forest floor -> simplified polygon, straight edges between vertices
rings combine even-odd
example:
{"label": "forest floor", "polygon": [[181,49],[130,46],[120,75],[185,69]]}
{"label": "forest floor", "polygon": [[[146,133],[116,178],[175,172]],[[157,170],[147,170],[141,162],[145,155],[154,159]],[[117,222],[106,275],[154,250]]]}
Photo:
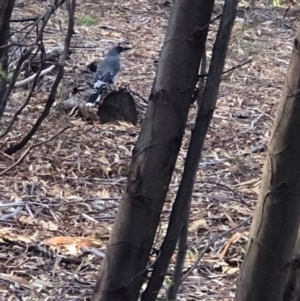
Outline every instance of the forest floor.
{"label": "forest floor", "polygon": [[[75,116],[66,116],[54,107],[35,136],[25,148],[12,156],[4,155],[3,150],[19,141],[30,129],[42,111],[51,85],[55,78],[55,72],[43,77],[30,103],[16,121],[11,130],[1,141],[0,166],[0,202],[1,206],[0,227],[0,300],[90,300],[102,259],[101,254],[95,250],[105,250],[119,202],[126,185],[126,178],[132,151],[138,136],[141,122],[136,126],[122,121],[103,125],[97,123],[91,124]],[[252,58],[251,62],[224,75],[214,116],[206,141],[194,189],[189,232],[189,246],[185,270],[189,270],[207,244],[211,244],[201,261],[181,287],[179,296],[180,300],[215,300],[234,301],[236,282],[248,239],[250,222],[217,240],[215,238],[236,227],[252,215],[257,199],[267,144],[292,50],[295,21],[291,11],[284,18],[284,9],[267,9],[262,7],[246,10],[241,7],[233,31],[225,71]],[[64,101],[75,86],[89,92],[88,83],[93,77],[87,69],[88,63],[101,60],[111,45],[127,39],[133,48],[123,55],[123,66],[118,85],[128,87],[144,98],[148,99],[167,25],[170,9],[168,1],[138,0],[122,1],[121,5],[116,1],[78,1],[74,35],[71,48],[73,52],[58,92],[57,103]],[[158,249],[166,229],[171,208],[181,177],[196,110],[194,105],[190,111],[188,124],[165,206],[159,231],[155,244]],[[62,38],[61,29],[66,30],[67,12],[63,6],[53,17],[45,34],[44,42],[47,47],[60,45]],[[27,1],[18,1],[13,14],[14,19],[42,15],[49,2],[28,1],[28,5],[22,6]],[[2,132],[7,127],[14,113],[25,100],[29,90],[17,88],[13,92],[4,117],[0,122]],[[208,54],[209,59],[218,24],[211,25]],[[136,100],[142,109],[145,103],[139,96]],[[12,30],[24,25],[17,23],[12,23]],[[50,141],[48,141],[66,127],[65,131]],[[146,110],[140,109],[141,121]],[[217,7],[215,13],[219,14],[221,10]]]}

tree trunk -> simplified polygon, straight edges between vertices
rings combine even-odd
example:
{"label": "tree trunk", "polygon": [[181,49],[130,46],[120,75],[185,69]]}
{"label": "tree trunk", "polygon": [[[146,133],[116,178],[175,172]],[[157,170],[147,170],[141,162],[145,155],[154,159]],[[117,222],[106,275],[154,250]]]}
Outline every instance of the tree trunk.
{"label": "tree trunk", "polygon": [[294,48],[284,87],[281,104],[277,116],[269,146],[264,169],[260,194],[250,234],[249,247],[240,274],[237,292],[237,301],[281,301],[283,298],[288,266],[292,258],[300,220],[300,137],[299,133],[300,123],[300,104],[299,100],[300,94],[300,29],[294,41]]}
{"label": "tree trunk", "polygon": [[92,299],[94,301],[133,301],[137,300],[145,276],[147,264],[160,216],[184,133],[188,112],[198,77],[198,73],[201,57],[202,57],[213,5],[213,1],[202,0],[196,1],[174,0],[168,28],[148,108],[140,135],[134,151],[128,178],[128,183],[120,205],[105,257]]}
{"label": "tree trunk", "polygon": [[2,117],[6,106],[6,102],[4,101],[4,97],[8,80],[8,47],[1,47],[6,45],[9,37],[10,31],[10,19],[12,11],[14,6],[15,0],[4,0],[0,2],[0,118]]}
{"label": "tree trunk", "polygon": [[[236,9],[238,0],[226,0],[224,5],[222,17],[214,46],[206,83],[204,90],[200,87],[199,99],[202,99],[199,107],[195,124],[191,137],[185,163],[183,174],[173,206],[166,235],[160,249],[159,256],[155,262],[152,273],[145,291],[142,297],[141,301],[154,301],[165,277],[171,257],[175,251],[176,243],[180,234],[181,229],[184,225],[183,221],[186,220],[185,227],[188,227],[189,216],[192,194],[196,173],[198,169],[202,150],[209,125],[213,116],[218,95],[219,87],[225,62],[232,27],[234,23],[236,13]],[[169,294],[170,300],[176,300],[175,296],[178,286],[181,281],[181,277],[177,276],[174,282],[174,287]],[[185,258],[185,252],[180,252],[180,246],[178,256],[179,261],[175,269],[176,275],[181,274],[177,271],[182,268],[183,262],[180,264],[181,258]],[[181,246],[185,244],[181,242]]]}
{"label": "tree trunk", "polygon": [[300,248],[300,229],[299,229],[297,238],[295,246],[294,259],[288,266],[288,275],[286,284],[285,289],[283,301],[300,301]]}

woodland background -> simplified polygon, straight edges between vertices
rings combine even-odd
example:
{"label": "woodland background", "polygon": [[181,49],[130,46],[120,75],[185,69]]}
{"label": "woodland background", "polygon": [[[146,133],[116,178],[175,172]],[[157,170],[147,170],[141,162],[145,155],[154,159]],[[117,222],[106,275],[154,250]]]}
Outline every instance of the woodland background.
{"label": "woodland background", "polygon": [[[0,299],[5,300],[82,300],[90,299],[102,261],[102,254],[99,249],[104,251],[125,185],[132,151],[140,131],[141,121],[144,115],[169,17],[171,3],[167,1],[132,0],[128,1],[77,1],[74,32],[70,48],[73,52],[66,63],[64,76],[59,87],[55,103],[47,118],[25,148],[10,156],[3,151],[19,141],[31,128],[43,110],[56,74],[50,72],[40,80],[30,102],[17,118],[9,132],[1,139],[0,152],[0,239]],[[245,251],[249,229],[249,225],[240,228],[228,235],[215,240],[218,235],[235,227],[252,216],[258,194],[267,144],[293,46],[291,42],[296,28],[298,6],[268,7],[257,1],[256,7],[241,1],[232,33],[225,70],[234,69],[224,74],[219,93],[219,99],[206,140],[193,194],[188,241],[189,245],[185,267],[185,271],[193,265],[207,242],[211,242],[204,256],[181,287],[179,295],[180,300],[234,300],[236,280]],[[88,83],[93,77],[87,66],[94,61],[100,61],[111,45],[127,39],[133,48],[124,54],[122,69],[118,84],[133,91],[140,117],[137,127],[123,121],[106,124],[91,123],[75,115],[64,115],[58,105],[67,98],[75,87],[82,91],[83,98],[90,89]],[[196,105],[193,105],[168,195],[154,247],[159,247],[162,237],[166,230],[170,210],[181,178],[191,130],[196,113]],[[67,27],[67,11],[62,7],[52,15],[44,35],[44,44],[47,50],[59,46]],[[13,11],[12,20],[43,15],[48,7],[48,1],[21,1],[17,0]],[[3,133],[8,126],[16,111],[23,103],[30,90],[26,85],[13,90],[0,124]],[[218,24],[218,19],[210,27],[207,52],[209,60]],[[25,25],[20,22],[11,22],[11,31],[16,33]],[[214,16],[219,16],[222,7],[220,3],[215,7]],[[167,277],[164,286],[169,286]],[[248,61],[245,65],[234,68]]]}

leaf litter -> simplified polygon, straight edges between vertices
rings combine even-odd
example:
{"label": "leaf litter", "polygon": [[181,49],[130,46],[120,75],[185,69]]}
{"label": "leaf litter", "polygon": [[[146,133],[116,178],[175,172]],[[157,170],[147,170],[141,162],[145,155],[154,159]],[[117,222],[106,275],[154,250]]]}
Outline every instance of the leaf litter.
{"label": "leaf litter", "polygon": [[[136,127],[123,121],[102,125],[97,123],[91,124],[75,116],[66,116],[60,113],[56,105],[31,142],[31,146],[41,143],[26,153],[25,149],[11,156],[0,153],[0,244],[1,248],[0,297],[4,300],[90,300],[120,200],[126,184],[126,178],[132,151],[140,131],[141,121]],[[213,240],[218,236],[245,221],[252,215],[258,195],[267,144],[292,50],[293,28],[297,20],[291,13],[283,18],[285,10],[258,7],[243,13],[235,23],[225,69],[229,69],[252,57],[252,62],[224,75],[213,120],[207,136],[194,188],[189,231],[189,247],[184,271],[188,272],[204,249],[204,256],[181,287],[178,296],[179,300],[234,300],[235,284],[244,255],[249,232],[249,223],[226,236]],[[121,4],[114,1],[78,1],[71,59],[68,63],[64,78],[58,92],[57,104],[66,99],[74,87],[83,87],[83,97],[89,93],[92,74],[86,69],[91,62],[101,60],[112,44],[125,40],[130,42],[133,49],[124,54],[122,72],[119,78],[119,85],[130,88],[146,100],[149,96],[170,12],[169,1],[129,0]],[[49,88],[55,78],[54,73],[48,73],[42,78],[32,99],[1,144],[2,151],[19,140],[26,134],[42,111]],[[154,247],[160,246],[183,170],[191,130],[197,107],[193,106],[190,111],[187,129],[178,158]],[[55,47],[61,43],[61,29],[66,30],[67,14],[63,6],[52,18],[44,40],[46,47]],[[14,90],[4,117],[0,122],[2,128],[6,128],[14,113],[23,102],[29,92],[23,86]],[[22,2],[18,1],[13,14],[13,19],[42,15],[48,3],[30,1],[26,6],[17,6]],[[211,24],[208,54],[209,59],[218,24]],[[167,277],[169,279],[174,268],[175,256],[173,256]],[[67,126],[65,131],[50,141],[51,137]],[[167,286],[166,282],[160,293],[163,297]],[[216,6],[216,14],[220,13],[220,6]],[[12,24],[16,30],[22,24]],[[142,103],[140,98],[136,97],[137,104]]]}

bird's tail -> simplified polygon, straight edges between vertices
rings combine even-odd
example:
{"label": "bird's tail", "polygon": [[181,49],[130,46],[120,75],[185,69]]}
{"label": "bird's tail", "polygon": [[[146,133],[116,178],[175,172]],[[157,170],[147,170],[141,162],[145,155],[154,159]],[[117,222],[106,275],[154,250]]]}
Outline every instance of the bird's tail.
{"label": "bird's tail", "polygon": [[93,106],[100,101],[101,97],[101,95],[106,85],[106,83],[100,82],[102,83],[97,85],[97,87],[95,83],[94,89],[88,100],[86,104],[86,106]]}

